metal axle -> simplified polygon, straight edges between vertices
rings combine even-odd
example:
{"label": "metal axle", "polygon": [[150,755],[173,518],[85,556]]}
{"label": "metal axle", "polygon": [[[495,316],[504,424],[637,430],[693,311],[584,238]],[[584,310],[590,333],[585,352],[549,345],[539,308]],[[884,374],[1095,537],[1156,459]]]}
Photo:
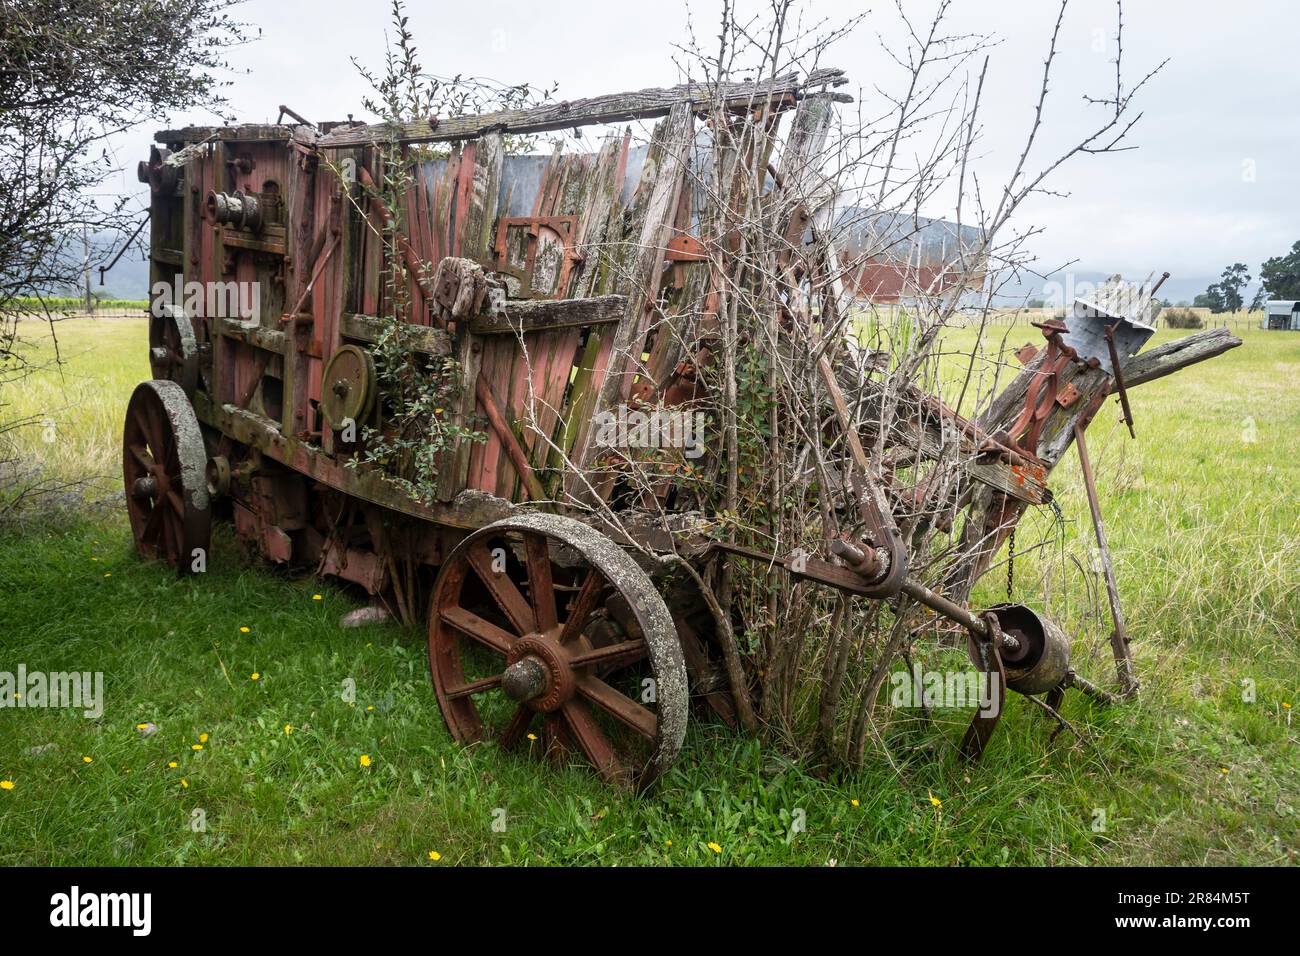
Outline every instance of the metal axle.
{"label": "metal axle", "polygon": [[[979,637],[989,639],[989,628],[985,621],[968,608],[951,601],[909,577],[903,580],[900,591],[939,614],[961,625]],[[844,560],[851,569],[868,577],[879,577],[885,569],[888,554],[879,549],[865,549],[841,539],[834,539],[830,547],[832,553]],[[1002,650],[1013,652],[1019,649],[1020,643],[1014,636],[1002,634]]]}

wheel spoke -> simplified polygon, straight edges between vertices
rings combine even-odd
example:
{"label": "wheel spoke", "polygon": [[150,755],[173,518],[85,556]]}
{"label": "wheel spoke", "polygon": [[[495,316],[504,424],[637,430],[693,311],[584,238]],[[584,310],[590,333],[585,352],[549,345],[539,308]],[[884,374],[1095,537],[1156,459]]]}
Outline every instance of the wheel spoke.
{"label": "wheel spoke", "polygon": [[573,751],[573,747],[570,743],[571,737],[563,716],[557,712],[546,713],[543,725],[543,732],[547,751]]}
{"label": "wheel spoke", "polygon": [[588,573],[571,605],[559,639],[562,644],[574,640],[581,632],[596,607],[599,597],[605,586],[603,576],[593,568]]}
{"label": "wheel spoke", "polygon": [[502,674],[495,674],[488,677],[476,680],[464,685],[446,690],[445,694],[448,699],[457,699],[481,693],[500,686],[502,679]]}
{"label": "wheel spoke", "polygon": [[158,544],[157,538],[163,526],[163,510],[156,504],[152,504],[140,536],[142,542],[153,543],[156,549]]}
{"label": "wheel spoke", "polygon": [[603,779],[612,782],[628,782],[632,776],[618,759],[608,739],[596,723],[584,704],[576,700],[570,700],[562,706],[561,711],[572,735]]}
{"label": "wheel spoke", "polygon": [[459,607],[452,607],[441,610],[440,615],[443,622],[460,632],[505,656],[518,638],[515,636],[467,610]]}
{"label": "wheel spoke", "polygon": [[541,534],[530,533],[524,535],[529,587],[529,595],[538,630],[545,632],[556,626],[557,622],[555,596],[549,550],[546,538]]}
{"label": "wheel spoke", "polygon": [[165,525],[171,532],[170,536],[169,559],[179,567],[188,563],[190,556],[185,553],[185,523],[183,519],[179,519],[173,516],[168,516],[165,520]]}
{"label": "wheel spoke", "polygon": [[501,733],[498,739],[500,746],[504,748],[510,748],[516,746],[525,735],[536,715],[536,711],[524,704],[520,704],[517,708],[509,723]]}
{"label": "wheel spoke", "polygon": [[636,639],[609,645],[575,655],[569,659],[570,665],[575,668],[594,664],[623,666],[645,658],[648,652],[644,640]]}
{"label": "wheel spoke", "polygon": [[146,449],[139,445],[133,444],[129,447],[131,453],[141,467],[152,475],[155,465],[153,458],[149,455]]}
{"label": "wheel spoke", "polygon": [[470,548],[467,555],[469,562],[502,611],[520,635],[536,631],[536,621],[531,607],[505,571],[497,571],[492,567],[493,559],[485,543],[478,541]]}
{"label": "wheel spoke", "polygon": [[652,741],[656,740],[658,723],[656,714],[627,697],[600,679],[592,676],[587,676],[580,679],[577,687],[579,694],[590,700],[611,716],[630,727],[638,733]]}
{"label": "wheel spoke", "polygon": [[173,488],[169,488],[166,497],[176,512],[179,517],[183,520],[185,516],[185,507],[181,495]]}

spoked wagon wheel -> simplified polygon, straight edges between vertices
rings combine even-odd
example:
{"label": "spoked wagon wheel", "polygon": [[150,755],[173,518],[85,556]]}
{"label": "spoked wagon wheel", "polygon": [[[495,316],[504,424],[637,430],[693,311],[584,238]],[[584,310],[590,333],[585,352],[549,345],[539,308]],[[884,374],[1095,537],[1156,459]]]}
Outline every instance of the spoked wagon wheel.
{"label": "spoked wagon wheel", "polygon": [[128,514],[136,544],[143,556],[168,561],[183,575],[193,571],[197,548],[208,551],[212,516],[205,478],[206,448],[194,411],[181,386],[172,381],[146,381],[137,386],[128,404],[123,438],[124,478]]}
{"label": "spoked wagon wheel", "polygon": [[187,397],[193,397],[197,387],[200,373],[200,356],[199,347],[191,321],[178,306],[161,305],[151,310],[149,319],[150,371],[155,380],[173,381],[181,385]]}
{"label": "spoked wagon wheel", "polygon": [[655,586],[630,556],[605,536],[575,519],[529,512],[494,523],[470,535],[447,557],[435,584],[430,613],[429,640],[430,667],[441,711],[454,738],[464,743],[494,738],[502,747],[528,746],[560,747],[583,754],[605,780],[645,788],[675,759],[684,737],[688,702],[686,670],[672,619]]}

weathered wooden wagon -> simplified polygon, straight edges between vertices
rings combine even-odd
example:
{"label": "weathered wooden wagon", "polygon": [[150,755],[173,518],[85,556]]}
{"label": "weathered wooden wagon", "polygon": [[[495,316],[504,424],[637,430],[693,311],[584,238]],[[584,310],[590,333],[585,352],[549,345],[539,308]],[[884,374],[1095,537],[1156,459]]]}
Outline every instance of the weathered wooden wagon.
{"label": "weathered wooden wagon", "polygon": [[[748,122],[772,123],[792,111],[785,149],[763,188],[786,203],[784,235],[797,248],[814,212],[796,188],[825,134],[842,75],[827,69],[804,78],[714,87],[681,86],[490,115],[375,126],[306,123],[163,131],[139,174],[152,191],[150,360],[153,378],[137,387],[127,408],[124,441],[125,499],[139,549],[188,573],[204,569],[213,517],[232,521],[238,539],[268,560],[353,582],[411,620],[427,614],[430,670],[442,714],[456,739],[516,744],[536,730],[547,745],[583,754],[606,779],[646,784],[672,762],[682,743],[691,699],[730,719],[747,678],[729,663],[714,607],[688,569],[721,553],[751,557],[854,595],[886,600],[903,593],[967,627],[979,667],[1027,693],[1056,692],[1069,683],[1068,643],[1058,630],[1019,605],[975,615],[962,604],[968,584],[953,583],[954,601],[912,580],[894,511],[917,499],[876,482],[841,392],[844,364],[833,347],[820,359],[828,401],[848,434],[838,466],[856,490],[851,533],[809,556],[755,552],[696,530],[691,497],[677,480],[693,463],[679,448],[669,453],[655,482],[630,484],[596,431],[617,408],[699,410],[712,401],[698,381],[718,349],[716,249],[698,232],[706,201],[697,149],[702,101]],[[989,554],[1024,507],[1046,501],[1045,475],[1117,380],[1064,326],[1047,326],[1047,345],[1010,387],[996,419],[971,423],[927,397],[888,443],[935,456],[954,442],[969,450],[955,507],[976,509],[992,529]],[[391,412],[375,354],[395,337],[403,349],[454,370],[457,388],[428,418],[448,440],[436,449],[436,482],[417,493],[363,458],[366,447],[384,436]],[[507,155],[507,137],[657,118],[647,146],[615,132],[595,152]],[[1089,322],[1130,330],[1126,309],[1098,307]],[[395,144],[410,164],[396,192],[384,160]],[[1129,377],[1171,372],[1179,358],[1164,355]],[[976,723],[969,744],[978,751],[992,726]],[[1124,361],[1142,343],[1122,340]]]}

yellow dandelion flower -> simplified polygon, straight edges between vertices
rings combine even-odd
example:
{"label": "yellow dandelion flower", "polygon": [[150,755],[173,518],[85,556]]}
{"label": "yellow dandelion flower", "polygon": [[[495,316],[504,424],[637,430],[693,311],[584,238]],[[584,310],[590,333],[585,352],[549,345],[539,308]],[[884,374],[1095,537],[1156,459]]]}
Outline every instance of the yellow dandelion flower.
{"label": "yellow dandelion flower", "polygon": [[291,735],[294,729],[291,724],[285,724],[283,728],[285,735]]}
{"label": "yellow dandelion flower", "polygon": [[369,712],[373,712],[376,708],[372,705],[368,705],[366,709],[368,713]]}
{"label": "yellow dandelion flower", "polygon": [[83,756],[82,760],[84,764],[89,764],[93,762],[93,758],[89,756]]}
{"label": "yellow dandelion flower", "polygon": [[372,762],[371,757],[367,754],[362,754],[359,759],[360,766],[365,767],[370,767]]}
{"label": "yellow dandelion flower", "polygon": [[139,723],[135,726],[137,730],[145,730],[149,728],[149,723]]}
{"label": "yellow dandelion flower", "polygon": [[716,854],[720,854],[722,851],[722,847],[718,843],[714,842],[709,842],[706,846]]}
{"label": "yellow dandelion flower", "polygon": [[665,841],[665,845],[671,847],[673,844],[673,840],[669,839]]}
{"label": "yellow dandelion flower", "polygon": [[858,799],[851,799],[850,802],[853,807],[857,808],[860,804]]}
{"label": "yellow dandelion flower", "polygon": [[206,743],[209,739],[209,734],[206,732],[204,732],[199,735],[199,743]]}
{"label": "yellow dandelion flower", "polygon": [[177,768],[178,764],[176,761],[171,761],[167,763],[168,768],[174,769]]}
{"label": "yellow dandelion flower", "polygon": [[5,791],[13,790],[15,785],[13,781],[5,779],[7,780],[0,780],[0,789],[7,790]]}
{"label": "yellow dandelion flower", "polygon": [[1291,709],[1292,705],[1288,702],[1283,702],[1282,707],[1285,709]]}
{"label": "yellow dandelion flower", "polygon": [[931,793],[929,793],[929,799],[931,803],[934,807],[938,808],[942,806],[941,800],[937,798]]}
{"label": "yellow dandelion flower", "polygon": [[183,788],[188,788],[189,786],[187,779],[183,778],[180,781]]}
{"label": "yellow dandelion flower", "polygon": [[200,751],[204,749],[203,745],[198,743],[190,745],[193,751]]}
{"label": "yellow dandelion flower", "polygon": [[312,594],[312,601],[319,601],[323,600],[322,595],[320,594]]}
{"label": "yellow dandelion flower", "polygon": [[527,738],[531,741],[536,741],[538,738],[536,734],[531,732],[527,734]]}
{"label": "yellow dandelion flower", "polygon": [[100,560],[97,556],[93,556],[92,555],[91,560],[96,562]]}
{"label": "yellow dandelion flower", "polygon": [[259,680],[261,676],[259,672],[253,672],[250,676],[251,680],[255,681]]}
{"label": "yellow dandelion flower", "polygon": [[250,628],[246,626],[241,626],[239,629],[240,633],[244,633],[245,634],[250,633]]}
{"label": "yellow dandelion flower", "polygon": [[434,850],[430,850],[428,853],[428,859],[435,862],[441,859],[441,855],[438,851]]}
{"label": "yellow dandelion flower", "polygon": [[107,571],[104,575],[105,578],[111,577],[112,573]]}
{"label": "yellow dandelion flower", "polygon": [[1225,767],[1226,768],[1220,768],[1220,772],[1222,775],[1226,775],[1229,773],[1229,769]]}

